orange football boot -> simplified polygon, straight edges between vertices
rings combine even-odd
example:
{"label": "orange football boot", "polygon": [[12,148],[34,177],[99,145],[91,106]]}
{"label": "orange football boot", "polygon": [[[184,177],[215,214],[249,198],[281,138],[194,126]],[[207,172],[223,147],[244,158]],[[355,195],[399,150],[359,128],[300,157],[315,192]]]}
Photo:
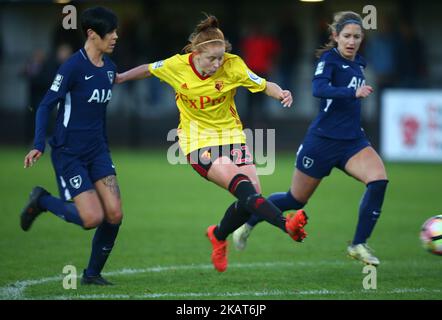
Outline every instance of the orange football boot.
{"label": "orange football boot", "polygon": [[307,223],[308,217],[305,211],[301,209],[300,210],[290,213],[286,216],[286,223],[285,225],[287,233],[289,234],[292,239],[298,242],[303,242],[303,240],[307,237],[307,233],[305,232],[304,227]]}
{"label": "orange football boot", "polygon": [[227,240],[221,241],[217,240],[214,234],[215,225],[213,225],[208,227],[206,234],[211,243],[213,248],[211,256],[212,262],[216,270],[220,272],[224,272],[227,268],[228,261],[227,260],[227,247],[228,243]]}

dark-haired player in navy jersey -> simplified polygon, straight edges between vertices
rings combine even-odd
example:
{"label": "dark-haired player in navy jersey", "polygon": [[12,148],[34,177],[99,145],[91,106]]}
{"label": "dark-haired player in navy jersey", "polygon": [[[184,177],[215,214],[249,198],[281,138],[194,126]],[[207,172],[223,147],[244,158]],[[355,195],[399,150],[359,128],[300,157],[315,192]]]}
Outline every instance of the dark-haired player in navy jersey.
{"label": "dark-haired player in navy jersey", "polygon": [[[363,38],[362,21],[358,14],[348,11],[335,14],[333,23],[330,27],[331,35],[329,44],[317,51],[319,59],[314,75],[313,84],[313,95],[321,99],[319,113],[312,123],[297,153],[296,166],[289,192],[271,194],[269,198],[281,211],[303,208],[323,178],[329,175],[333,168],[337,167],[366,185],[366,190],[359,207],[359,219],[353,241],[347,249],[349,255],[367,264],[378,265],[380,260],[373,255],[372,251],[367,245],[367,240],[370,236],[380,215],[388,180],[382,160],[367,139],[360,123],[361,111],[361,99],[370,95],[373,90],[371,86],[366,85],[363,71],[366,65],[364,59],[357,53]],[[261,220],[254,215],[249,221],[234,232],[234,242],[237,249],[242,250],[253,227]]]}
{"label": "dark-haired player in navy jersey", "polygon": [[82,284],[108,285],[112,284],[101,276],[101,272],[115,242],[122,219],[122,213],[119,187],[116,178],[116,172],[111,157],[107,142],[105,121],[107,105],[112,96],[112,88],[116,74],[116,65],[105,55],[113,52],[117,38],[117,17],[111,10],[101,7],[94,7],[84,11],[81,16],[81,26],[86,39],[84,47],[72,55],[58,70],[53,82],[39,106],[36,116],[36,129],[33,149],[25,156],[24,163],[25,168],[32,166],[42,155],[45,149],[46,134],[50,112],[54,107],[58,106],[55,132],[50,140],[52,161],[59,189],[60,198],[54,197],[42,187],[36,187],[32,190],[29,200],[21,214],[21,228],[25,231],[29,230],[33,222],[42,212],[49,211],[68,222],[76,224],[86,229],[97,228],[92,243],[92,251],[88,266],[83,273]]}

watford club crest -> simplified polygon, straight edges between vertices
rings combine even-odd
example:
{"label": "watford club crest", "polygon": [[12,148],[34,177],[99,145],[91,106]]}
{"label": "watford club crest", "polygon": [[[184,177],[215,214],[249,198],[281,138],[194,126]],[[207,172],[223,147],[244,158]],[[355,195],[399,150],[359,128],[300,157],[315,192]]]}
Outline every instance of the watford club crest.
{"label": "watford club crest", "polygon": [[216,81],[215,83],[215,87],[220,93],[221,91],[222,90],[224,86],[223,81]]}
{"label": "watford club crest", "polygon": [[201,159],[207,161],[209,161],[211,158],[211,154],[210,150],[205,150],[201,156]]}

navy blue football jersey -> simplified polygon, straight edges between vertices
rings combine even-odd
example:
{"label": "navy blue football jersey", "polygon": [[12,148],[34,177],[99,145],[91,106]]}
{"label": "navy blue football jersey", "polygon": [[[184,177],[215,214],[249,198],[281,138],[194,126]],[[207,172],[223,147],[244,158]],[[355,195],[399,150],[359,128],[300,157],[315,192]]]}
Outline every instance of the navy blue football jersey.
{"label": "navy blue football jersey", "polygon": [[356,89],[365,84],[365,79],[363,71],[366,66],[365,61],[358,53],[353,61],[347,59],[341,56],[335,47],[323,53],[320,58],[317,65],[312,83],[313,91],[313,96],[320,98],[320,108],[319,113],[312,123],[309,128],[309,132],[321,136],[336,139],[355,139],[366,135],[361,127],[361,99],[355,97]]}
{"label": "navy blue football jersey", "polygon": [[58,147],[62,146],[77,153],[86,152],[96,147],[102,143],[107,143],[105,128],[106,107],[112,96],[112,88],[116,73],[116,66],[105,54],[103,58],[104,66],[96,67],[89,59],[83,47],[71,56],[58,70],[51,86],[37,109],[34,148],[43,152],[45,147],[45,140],[50,111],[58,104],[58,111],[56,121],[55,132],[50,141],[51,147]]}

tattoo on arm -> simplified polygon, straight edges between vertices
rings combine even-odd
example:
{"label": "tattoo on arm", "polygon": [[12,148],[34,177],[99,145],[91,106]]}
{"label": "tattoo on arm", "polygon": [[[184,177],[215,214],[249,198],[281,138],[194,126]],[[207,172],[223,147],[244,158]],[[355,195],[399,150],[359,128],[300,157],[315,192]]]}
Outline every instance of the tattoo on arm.
{"label": "tattoo on arm", "polygon": [[115,176],[114,175],[110,175],[112,176],[105,177],[102,181],[107,188],[114,194],[119,198],[120,198],[120,190]]}

